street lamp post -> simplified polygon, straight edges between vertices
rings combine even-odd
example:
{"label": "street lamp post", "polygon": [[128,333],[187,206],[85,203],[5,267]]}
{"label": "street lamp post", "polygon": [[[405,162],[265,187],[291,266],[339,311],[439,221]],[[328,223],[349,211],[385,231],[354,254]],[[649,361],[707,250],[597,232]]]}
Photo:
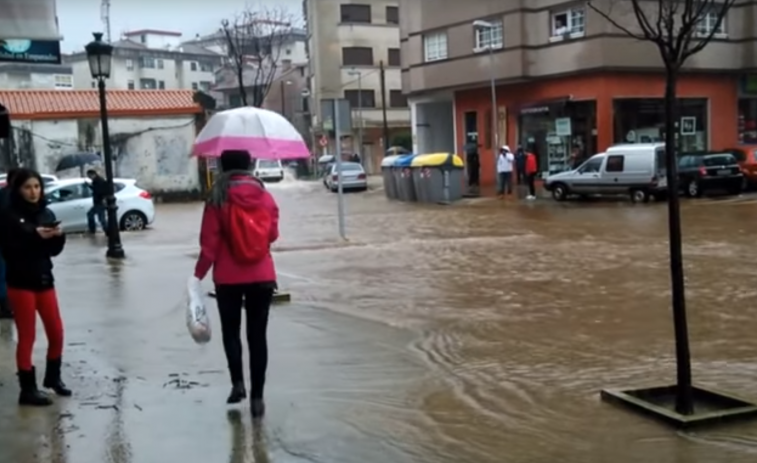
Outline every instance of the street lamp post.
{"label": "street lamp post", "polygon": [[98,87],[102,132],[103,150],[106,178],[106,193],[108,240],[107,258],[121,259],[126,256],[120,238],[120,230],[117,218],[117,207],[114,192],[112,156],[108,126],[108,118],[105,85],[105,80],[110,77],[113,47],[102,40],[103,33],[93,33],[94,41],[85,46],[92,77],[98,81]]}
{"label": "street lamp post", "polygon": [[[498,121],[496,82],[496,73],[493,53],[494,49],[493,45],[493,41],[495,25],[490,22],[481,20],[477,20],[472,23],[475,30],[488,30],[489,34],[489,42],[486,48],[489,54],[490,70],[490,84],[491,96],[492,118],[492,130],[494,142],[493,151],[496,157],[499,146]],[[474,51],[481,51],[478,49]]]}
{"label": "street lamp post", "polygon": [[362,103],[362,74],[360,71],[354,70],[349,71],[347,75],[353,76],[357,76],[358,90],[358,154],[360,157],[361,163],[363,159],[362,153],[363,143],[363,126]]}

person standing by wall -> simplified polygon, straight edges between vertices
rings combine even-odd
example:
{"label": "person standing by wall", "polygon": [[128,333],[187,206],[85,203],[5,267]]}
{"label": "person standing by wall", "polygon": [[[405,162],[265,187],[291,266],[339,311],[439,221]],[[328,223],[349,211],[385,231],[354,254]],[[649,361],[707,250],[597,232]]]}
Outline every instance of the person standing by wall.
{"label": "person standing by wall", "polygon": [[6,282],[9,302],[13,308],[18,337],[16,357],[20,387],[19,405],[44,406],[53,404],[51,398],[37,388],[36,369],[31,361],[36,334],[37,312],[42,320],[48,340],[47,363],[43,386],[53,390],[57,395],[65,397],[71,396],[71,392],[61,380],[61,373],[63,346],[63,326],[54,284],[52,258],[61,253],[66,241],[59,222],[47,206],[42,179],[38,172],[21,168],[14,177],[11,185],[9,206],[0,212],[0,250],[7,266]]}
{"label": "person standing by wall", "polygon": [[96,234],[96,225],[95,218],[99,222],[106,236],[108,232],[106,213],[107,209],[106,201],[107,193],[107,183],[105,179],[97,173],[95,169],[90,169],[86,173],[91,182],[88,185],[92,192],[93,205],[87,213],[88,232],[91,234]]}
{"label": "person standing by wall", "polygon": [[507,145],[503,145],[497,159],[498,187],[498,198],[503,199],[506,194],[508,195],[512,193],[512,180],[514,160],[514,156]]}
{"label": "person standing by wall", "polygon": [[[12,309],[7,299],[7,289],[5,281],[6,277],[6,265],[0,254],[0,319],[13,319]],[[10,186],[18,170],[14,168],[9,170],[6,175],[6,184],[0,190],[0,211],[4,211],[10,204]]]}
{"label": "person standing by wall", "polygon": [[273,197],[259,180],[252,176],[250,154],[245,151],[224,151],[220,158],[221,173],[217,176],[203,214],[200,236],[201,252],[195,267],[195,277],[202,281],[212,266],[217,302],[220,315],[223,342],[232,384],[231,392],[226,402],[230,404],[239,403],[247,397],[243,373],[242,345],[240,335],[243,306],[246,313],[246,328],[249,353],[251,393],[251,411],[253,418],[261,418],[265,411],[263,396],[268,358],[267,343],[267,329],[270,307],[276,286],[276,273],[269,246],[278,238],[279,209]]}
{"label": "person standing by wall", "polygon": [[526,153],[522,146],[519,145],[515,154],[515,163],[517,179],[517,185],[526,185]]}

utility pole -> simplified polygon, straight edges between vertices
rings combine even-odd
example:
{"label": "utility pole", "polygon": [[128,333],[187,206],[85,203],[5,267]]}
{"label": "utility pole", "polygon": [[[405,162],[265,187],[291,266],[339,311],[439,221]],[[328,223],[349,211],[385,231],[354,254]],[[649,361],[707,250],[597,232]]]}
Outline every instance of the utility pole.
{"label": "utility pole", "polygon": [[286,103],[285,88],[286,84],[284,80],[280,80],[280,86],[281,108],[281,114],[285,119],[286,117]]}
{"label": "utility pole", "polygon": [[353,70],[348,73],[351,76],[357,76],[358,82],[358,96],[359,94],[358,103],[358,145],[357,154],[359,155],[361,162],[364,162],[362,149],[363,147],[363,117],[362,110],[363,106],[362,91],[362,72],[355,70]]}
{"label": "utility pole", "polygon": [[381,102],[382,106],[383,128],[383,134],[384,144],[383,148],[384,152],[389,149],[390,145],[389,135],[389,131],[387,119],[386,90],[384,61],[380,61],[380,80]]}
{"label": "utility pole", "polygon": [[111,35],[110,7],[111,5],[110,0],[102,0],[101,7],[101,19],[103,23],[105,31],[106,39],[106,43],[111,43],[112,38]]}

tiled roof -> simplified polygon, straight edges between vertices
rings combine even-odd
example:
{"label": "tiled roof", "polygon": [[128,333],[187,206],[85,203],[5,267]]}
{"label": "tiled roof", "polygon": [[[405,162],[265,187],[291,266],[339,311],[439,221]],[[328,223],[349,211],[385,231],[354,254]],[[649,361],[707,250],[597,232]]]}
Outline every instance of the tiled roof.
{"label": "tiled roof", "polygon": [[[0,90],[0,103],[8,109],[11,119],[58,119],[92,117],[99,117],[99,99],[97,90]],[[202,111],[199,105],[193,101],[194,90],[112,90],[107,92],[107,104],[109,115],[115,117],[173,115],[185,115],[198,113]]]}

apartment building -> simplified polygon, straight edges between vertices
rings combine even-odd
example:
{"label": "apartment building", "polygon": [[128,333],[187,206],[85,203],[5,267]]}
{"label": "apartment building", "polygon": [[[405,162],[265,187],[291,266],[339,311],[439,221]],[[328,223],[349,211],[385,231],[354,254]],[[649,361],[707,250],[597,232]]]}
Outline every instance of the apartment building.
{"label": "apartment building", "polygon": [[19,63],[0,63],[0,88],[9,90],[32,89],[63,90],[71,90],[74,89],[72,68],[68,65]]}
{"label": "apartment building", "polygon": [[[123,34],[122,39],[111,44],[114,46],[111,75],[106,84],[110,89],[157,89],[176,90],[180,89],[209,91],[215,83],[215,71],[221,66],[223,57],[217,53],[192,44],[181,43],[181,33],[168,31],[150,30],[139,30]],[[72,67],[75,89],[95,88],[96,82],[91,77],[86,53],[82,51],[64,57],[64,62]]]}
{"label": "apartment building", "polygon": [[[403,90],[409,95],[416,152],[455,150],[463,154],[466,148],[478,148],[481,161],[482,184],[495,182],[494,162],[497,145],[524,146],[537,154],[541,173],[548,174],[566,170],[572,151],[586,157],[619,142],[644,142],[660,140],[663,136],[662,105],[664,71],[658,50],[652,44],[630,39],[584,2],[557,0],[478,0],[469,3],[456,0],[402,0],[400,11]],[[680,99],[680,142],[684,150],[720,149],[740,144],[757,144],[757,75],[751,74],[757,67],[756,40],[757,1],[738,2],[720,25],[715,15],[708,15],[697,27],[702,35],[716,28],[714,41],[688,61],[677,89]],[[611,14],[614,20],[633,30],[638,27],[632,14],[611,0],[596,0],[591,4]],[[492,96],[492,79],[496,95]]]}
{"label": "apartment building", "polygon": [[[353,139],[357,141],[352,150],[362,152],[364,159],[383,152],[382,140],[383,112],[385,108],[390,135],[409,131],[410,113],[402,88],[400,60],[399,0],[304,0],[303,5],[309,37],[308,46],[311,73],[310,80],[311,105],[314,115],[321,116],[321,100],[346,98],[350,102],[353,114]],[[382,61],[385,68],[385,93],[381,93],[380,68]],[[314,117],[315,131],[326,133],[320,125],[320,117]],[[359,134],[362,126],[362,149],[359,149]],[[374,163],[380,160],[380,156],[373,156]]]}

